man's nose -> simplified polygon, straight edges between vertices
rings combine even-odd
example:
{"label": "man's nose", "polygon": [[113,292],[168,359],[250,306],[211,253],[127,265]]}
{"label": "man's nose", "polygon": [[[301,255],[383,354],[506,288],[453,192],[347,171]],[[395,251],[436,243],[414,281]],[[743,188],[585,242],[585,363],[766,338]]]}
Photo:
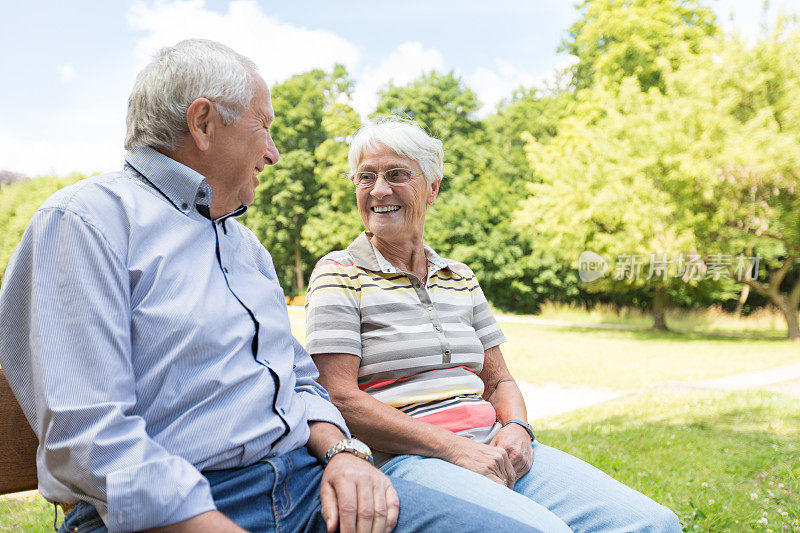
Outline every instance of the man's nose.
{"label": "man's nose", "polygon": [[265,158],[267,162],[266,165],[274,165],[278,162],[280,157],[279,152],[271,136],[272,135],[268,135],[267,144],[265,154]]}

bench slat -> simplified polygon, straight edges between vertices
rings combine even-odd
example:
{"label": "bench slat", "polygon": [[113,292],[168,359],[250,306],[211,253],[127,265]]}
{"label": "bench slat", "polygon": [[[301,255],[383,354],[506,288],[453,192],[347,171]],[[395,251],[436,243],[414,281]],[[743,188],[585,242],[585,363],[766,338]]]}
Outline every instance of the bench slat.
{"label": "bench slat", "polygon": [[0,494],[30,490],[36,489],[38,485],[36,467],[36,452],[38,441],[9,386],[4,374],[0,368]]}

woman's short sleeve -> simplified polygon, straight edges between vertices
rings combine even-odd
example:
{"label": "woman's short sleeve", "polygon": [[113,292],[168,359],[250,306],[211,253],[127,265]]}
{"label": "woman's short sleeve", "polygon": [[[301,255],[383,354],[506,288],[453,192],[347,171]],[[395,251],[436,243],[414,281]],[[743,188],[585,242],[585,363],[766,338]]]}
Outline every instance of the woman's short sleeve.
{"label": "woman's short sleeve", "polygon": [[306,349],[310,354],[335,353],[345,353],[361,357],[360,285],[358,281],[358,275],[354,267],[347,267],[332,259],[324,258],[317,264],[310,278],[306,299]]}
{"label": "woman's short sleeve", "polygon": [[473,327],[477,335],[485,350],[503,343],[507,340],[500,328],[473,272],[470,269],[467,276],[467,281],[473,304]]}

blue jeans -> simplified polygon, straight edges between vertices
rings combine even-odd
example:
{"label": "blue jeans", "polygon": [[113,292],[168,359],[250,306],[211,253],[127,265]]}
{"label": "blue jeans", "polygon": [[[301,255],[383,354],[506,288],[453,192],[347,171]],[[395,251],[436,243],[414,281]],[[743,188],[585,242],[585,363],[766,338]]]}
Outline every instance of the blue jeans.
{"label": "blue jeans", "polygon": [[548,532],[592,531],[613,532],[681,532],[679,520],[672,511],[633,489],[617,481],[591,465],[562,451],[534,442],[532,467],[515,485],[511,490],[481,475],[439,459],[412,455],[396,456],[380,468],[388,475],[415,482],[497,512]]}
{"label": "blue jeans", "polygon": [[[326,527],[320,511],[321,507],[319,491],[323,469],[319,462],[302,447],[287,454],[265,460],[245,468],[204,472],[211,485],[212,495],[219,511],[245,529],[254,533],[265,532],[326,532]],[[391,479],[401,502],[396,532],[426,531],[437,532],[443,531],[476,532],[495,531],[500,532],[539,531],[517,521],[414,483],[400,479]],[[77,527],[79,533],[105,532],[106,529],[94,507],[82,502],[66,516],[59,532],[72,532]]]}

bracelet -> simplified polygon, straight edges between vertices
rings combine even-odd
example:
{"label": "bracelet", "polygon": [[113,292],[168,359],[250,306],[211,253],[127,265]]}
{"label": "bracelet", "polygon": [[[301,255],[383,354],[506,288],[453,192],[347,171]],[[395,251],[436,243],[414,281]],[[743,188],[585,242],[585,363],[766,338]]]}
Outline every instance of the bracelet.
{"label": "bracelet", "polygon": [[532,442],[536,441],[535,440],[535,434],[531,425],[528,423],[521,420],[512,418],[512,419],[507,420],[503,427],[513,423],[522,426],[530,436]]}

